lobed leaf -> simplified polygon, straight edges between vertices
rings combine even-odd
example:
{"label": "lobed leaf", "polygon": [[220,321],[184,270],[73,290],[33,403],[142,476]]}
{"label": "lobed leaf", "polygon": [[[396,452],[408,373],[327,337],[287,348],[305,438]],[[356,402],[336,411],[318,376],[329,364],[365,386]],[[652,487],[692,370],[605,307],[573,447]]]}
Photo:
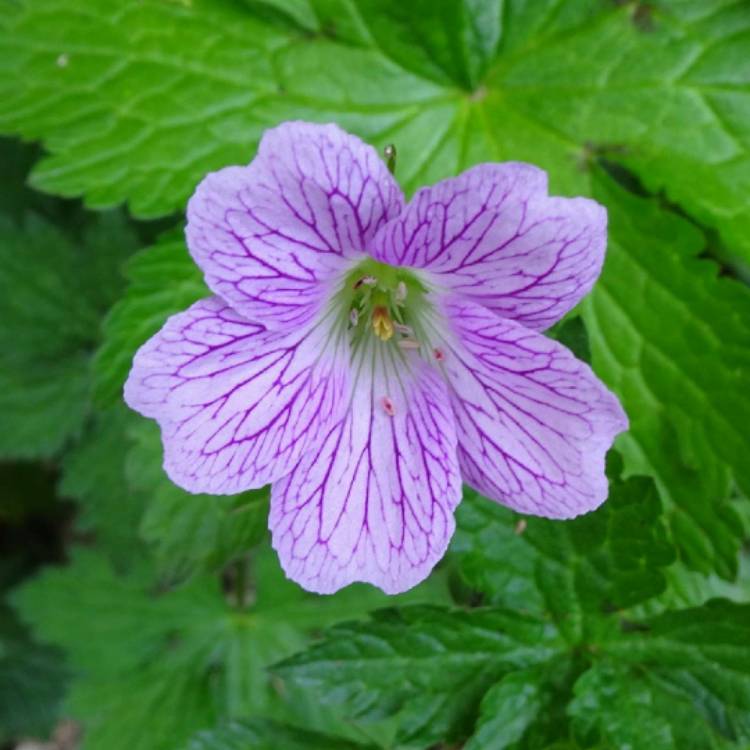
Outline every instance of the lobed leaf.
{"label": "lobed leaf", "polygon": [[48,457],[58,452],[70,440],[80,434],[90,403],[89,356],[97,341],[100,316],[120,290],[120,266],[133,247],[134,237],[120,215],[102,216],[87,227],[81,237],[71,237],[37,217],[30,216],[22,228],[0,217],[0,334],[0,413],[3,419],[0,434],[0,456],[16,458]]}
{"label": "lobed leaf", "polygon": [[750,370],[750,290],[733,280],[719,276],[716,265],[699,257],[704,245],[700,232],[684,219],[660,209],[654,202],[634,196],[602,176],[596,183],[596,196],[609,206],[610,245],[602,277],[581,308],[589,334],[593,367],[621,398],[632,425],[617,443],[626,458],[626,471],[653,475],[665,500],[672,533],[686,564],[705,573],[714,570],[729,580],[736,574],[737,552],[745,533],[734,502],[729,501],[731,474],[746,493],[750,488],[750,466],[745,458],[750,450],[750,392],[745,386],[745,373]]}

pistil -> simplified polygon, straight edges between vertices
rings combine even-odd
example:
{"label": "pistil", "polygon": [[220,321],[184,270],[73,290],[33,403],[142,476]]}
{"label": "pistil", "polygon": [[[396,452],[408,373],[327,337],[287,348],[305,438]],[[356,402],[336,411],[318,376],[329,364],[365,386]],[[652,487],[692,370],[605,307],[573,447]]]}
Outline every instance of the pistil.
{"label": "pistil", "polygon": [[394,324],[385,306],[379,305],[374,308],[372,315],[372,326],[375,333],[381,341],[387,341],[392,338],[394,331]]}

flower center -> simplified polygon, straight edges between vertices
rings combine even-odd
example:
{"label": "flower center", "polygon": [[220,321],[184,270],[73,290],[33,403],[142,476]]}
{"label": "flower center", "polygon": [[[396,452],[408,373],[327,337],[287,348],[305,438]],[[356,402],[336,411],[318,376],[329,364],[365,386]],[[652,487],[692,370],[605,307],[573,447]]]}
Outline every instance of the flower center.
{"label": "flower center", "polygon": [[348,274],[342,294],[354,348],[367,337],[373,335],[382,342],[389,342],[405,349],[411,348],[418,349],[420,345],[416,335],[419,330],[420,311],[424,310],[428,304],[425,297],[426,289],[413,271],[384,264],[368,257]]}

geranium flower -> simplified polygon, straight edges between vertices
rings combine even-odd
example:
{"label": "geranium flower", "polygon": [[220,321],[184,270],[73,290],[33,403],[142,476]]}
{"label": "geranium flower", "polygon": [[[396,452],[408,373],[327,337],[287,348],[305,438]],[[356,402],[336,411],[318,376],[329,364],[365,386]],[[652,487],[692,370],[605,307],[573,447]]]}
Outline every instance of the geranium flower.
{"label": "geranium flower", "polygon": [[565,519],[594,509],[607,498],[604,454],[628,422],[618,402],[585,364],[540,332],[561,318],[589,291],[600,272],[606,245],[606,210],[590,199],[547,197],[545,171],[523,163],[485,163],[417,193],[409,204],[375,149],[335,126],[292,122],[267,131],[250,166],[232,166],[206,176],[188,204],[187,244],[214,295],[173,316],[137,353],[124,393],[128,405],[161,424],[167,473],[174,482],[190,492],[234,493],[272,483],[269,527],[286,575],[310,590],[328,594],[354,581],[367,581],[390,593],[402,592],[424,579],[443,555],[454,530],[453,512],[461,498],[462,480],[482,494],[522,513]]}

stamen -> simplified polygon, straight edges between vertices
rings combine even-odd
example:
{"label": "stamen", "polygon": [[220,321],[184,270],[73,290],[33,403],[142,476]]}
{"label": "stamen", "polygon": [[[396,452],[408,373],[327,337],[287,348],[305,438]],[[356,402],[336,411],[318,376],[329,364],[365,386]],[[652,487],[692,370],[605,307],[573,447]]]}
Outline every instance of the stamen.
{"label": "stamen", "polygon": [[378,282],[376,278],[370,275],[362,277],[356,281],[353,287],[355,290],[360,288],[362,285],[373,286]]}
{"label": "stamen", "polygon": [[387,144],[384,149],[384,155],[386,160],[386,164],[388,169],[391,174],[395,174],[396,160],[396,148],[394,144]]}
{"label": "stamen", "polygon": [[407,289],[406,285],[403,281],[399,281],[396,289],[395,296],[395,300],[397,304],[402,304],[405,302],[407,295]]}
{"label": "stamen", "polygon": [[393,324],[396,332],[409,336],[413,336],[413,329],[409,326],[396,322],[394,322]]}
{"label": "stamen", "polygon": [[392,417],[395,416],[395,406],[392,401],[388,396],[384,396],[381,400],[381,404],[383,409],[387,415]]}
{"label": "stamen", "polygon": [[441,362],[445,360],[445,354],[442,349],[438,348],[433,349],[433,354],[436,361]]}
{"label": "stamen", "polygon": [[390,317],[386,308],[382,306],[378,306],[374,308],[372,316],[372,324],[375,334],[383,341],[387,341],[394,335],[394,324]]}
{"label": "stamen", "polygon": [[352,327],[356,327],[358,323],[359,319],[359,314],[357,308],[351,308],[349,315],[349,320]]}
{"label": "stamen", "polygon": [[398,340],[398,346],[403,349],[415,350],[420,348],[420,344],[417,340],[410,338],[406,338]]}

